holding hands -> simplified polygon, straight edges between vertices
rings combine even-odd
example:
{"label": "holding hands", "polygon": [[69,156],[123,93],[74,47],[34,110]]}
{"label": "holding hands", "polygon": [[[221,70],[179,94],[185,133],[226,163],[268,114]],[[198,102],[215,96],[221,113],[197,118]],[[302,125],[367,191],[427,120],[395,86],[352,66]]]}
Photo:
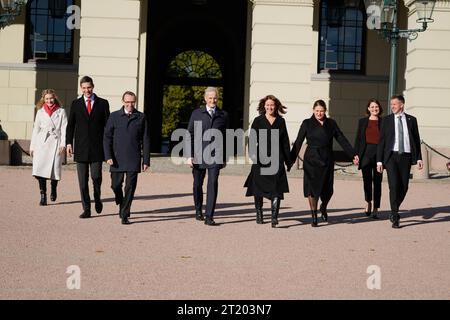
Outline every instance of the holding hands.
{"label": "holding hands", "polygon": [[73,154],[72,144],[71,146],[70,144],[66,146],[67,152],[67,154],[70,158]]}

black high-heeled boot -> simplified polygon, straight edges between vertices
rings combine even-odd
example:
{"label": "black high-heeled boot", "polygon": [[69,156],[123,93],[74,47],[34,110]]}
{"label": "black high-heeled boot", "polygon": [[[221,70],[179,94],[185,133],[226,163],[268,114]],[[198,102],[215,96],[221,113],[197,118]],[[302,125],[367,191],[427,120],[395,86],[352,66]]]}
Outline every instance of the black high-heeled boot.
{"label": "black high-heeled boot", "polygon": [[56,180],[51,180],[51,191],[50,200],[53,202],[55,202],[57,198],[57,189],[58,181]]}
{"label": "black high-heeled boot", "polygon": [[41,196],[39,205],[42,206],[47,206],[47,197],[46,193],[42,193],[41,191]]}
{"label": "black high-heeled boot", "polygon": [[314,227],[317,227],[318,225],[317,210],[313,210],[311,211],[312,215],[312,219],[313,219],[311,224],[313,228]]}
{"label": "black high-heeled boot", "polygon": [[280,199],[277,197],[276,197],[272,199],[271,204],[272,204],[271,208],[272,212],[271,221],[272,228],[275,228],[278,223],[278,216],[280,205]]}
{"label": "black high-heeled boot", "polygon": [[40,178],[40,177],[36,179],[38,179],[40,191],[40,201],[39,205],[42,206],[46,206],[47,204],[47,199],[46,190],[47,192],[46,183],[46,179],[44,178]]}
{"label": "black high-heeled boot", "polygon": [[261,197],[256,196],[254,197],[256,212],[256,223],[258,224],[262,224],[264,223],[263,218],[263,198]]}
{"label": "black high-heeled boot", "polygon": [[324,204],[321,204],[320,209],[321,215],[321,219],[325,222],[329,221],[328,220],[327,208],[322,205]]}

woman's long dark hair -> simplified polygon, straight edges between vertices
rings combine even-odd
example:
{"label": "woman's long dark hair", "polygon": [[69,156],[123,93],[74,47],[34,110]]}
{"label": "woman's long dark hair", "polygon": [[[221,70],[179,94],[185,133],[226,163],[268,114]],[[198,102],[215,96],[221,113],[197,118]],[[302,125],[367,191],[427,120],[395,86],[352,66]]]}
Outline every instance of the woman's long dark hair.
{"label": "woman's long dark hair", "polygon": [[265,108],[265,104],[267,100],[271,100],[274,101],[275,105],[275,113],[279,115],[286,114],[287,111],[286,110],[287,108],[281,104],[280,100],[273,95],[268,95],[266,96],[260,100],[257,110],[259,113],[261,115],[266,113]]}

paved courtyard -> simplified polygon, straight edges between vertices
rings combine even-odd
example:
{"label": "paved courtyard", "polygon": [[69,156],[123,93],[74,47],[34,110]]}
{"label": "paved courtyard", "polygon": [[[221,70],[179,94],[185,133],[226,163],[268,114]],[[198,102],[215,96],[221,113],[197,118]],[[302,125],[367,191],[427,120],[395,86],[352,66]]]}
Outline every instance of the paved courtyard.
{"label": "paved courtyard", "polygon": [[[269,202],[265,201],[265,225],[256,225],[252,198],[245,198],[244,182],[249,168],[226,169],[221,177],[216,221],[220,226],[210,227],[194,220],[191,176],[187,168],[176,169],[165,167],[167,159],[160,159],[153,172],[140,174],[129,226],[121,225],[111,191],[109,174],[105,170],[103,186],[104,212],[86,220],[80,220],[81,206],[74,164],[64,166],[57,202],[40,208],[37,183],[31,176],[31,167],[0,167],[0,299],[450,299],[450,178],[442,177],[424,182],[412,181],[402,212],[401,229],[392,229],[387,215],[388,203],[387,178],[383,184],[381,220],[371,220],[362,213],[363,201],[362,182],[357,175],[336,174],[334,195],[329,207],[329,223],[321,223],[319,228],[312,228],[306,200],[302,196],[302,183],[300,171],[290,173],[290,192],[282,203],[279,228],[272,229],[269,222]],[[66,272],[70,266],[78,266],[80,273],[80,289],[69,290],[66,282],[74,276]],[[368,279],[373,289],[368,289]]]}

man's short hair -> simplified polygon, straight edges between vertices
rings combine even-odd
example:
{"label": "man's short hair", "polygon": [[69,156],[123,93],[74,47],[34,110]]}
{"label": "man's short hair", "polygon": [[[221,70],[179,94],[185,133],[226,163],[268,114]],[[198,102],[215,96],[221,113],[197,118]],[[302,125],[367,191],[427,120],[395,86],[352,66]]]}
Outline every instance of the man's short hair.
{"label": "man's short hair", "polygon": [[87,76],[83,76],[80,81],[80,86],[84,83],[89,83],[93,86],[94,86],[93,79],[91,77]]}
{"label": "man's short hair", "polygon": [[135,93],[131,91],[126,91],[122,96],[122,101],[124,101],[125,96],[128,95],[132,96],[136,99],[137,98]]}
{"label": "man's short hair", "polygon": [[401,104],[405,104],[405,99],[403,95],[397,94],[398,95],[393,95],[391,98],[391,100],[396,99],[400,101],[401,102],[403,103]]}
{"label": "man's short hair", "polygon": [[218,98],[219,96],[219,92],[217,88],[215,87],[208,87],[205,89],[204,96],[206,98],[207,93],[211,92],[215,92]]}

